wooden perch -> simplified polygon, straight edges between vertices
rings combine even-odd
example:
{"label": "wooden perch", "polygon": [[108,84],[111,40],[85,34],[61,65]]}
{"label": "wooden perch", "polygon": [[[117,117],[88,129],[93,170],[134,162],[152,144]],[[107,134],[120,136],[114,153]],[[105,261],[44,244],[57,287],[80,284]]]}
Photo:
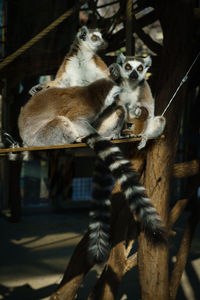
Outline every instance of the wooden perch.
{"label": "wooden perch", "polygon": [[[75,143],[75,144],[57,145],[47,146],[29,147],[24,147],[6,148],[1,148],[0,151],[0,155],[4,155],[7,153],[14,152],[33,151],[51,150],[58,149],[67,149],[71,150],[77,148],[83,148],[88,146],[84,143]],[[124,138],[117,140],[112,140],[110,141],[114,144],[120,144],[132,142],[136,142],[141,141],[141,138],[139,137],[136,137],[132,138]],[[164,138],[164,135],[163,135],[159,138]],[[149,138],[150,141],[153,138]]]}
{"label": "wooden perch", "polygon": [[178,178],[185,178],[191,176],[197,175],[200,171],[200,163],[198,159],[194,159],[196,160],[193,160],[186,162],[175,164],[173,170],[173,177]]}

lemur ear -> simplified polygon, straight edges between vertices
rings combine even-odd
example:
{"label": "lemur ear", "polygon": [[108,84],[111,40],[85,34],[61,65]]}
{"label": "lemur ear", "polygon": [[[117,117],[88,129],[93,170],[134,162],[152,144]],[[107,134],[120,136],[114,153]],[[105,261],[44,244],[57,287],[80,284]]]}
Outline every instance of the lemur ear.
{"label": "lemur ear", "polygon": [[144,58],[145,67],[148,68],[152,65],[152,60],[150,55]]}
{"label": "lemur ear", "polygon": [[88,33],[88,28],[86,26],[82,26],[79,32],[79,38],[83,40],[84,41],[85,41],[87,33]]}
{"label": "lemur ear", "polygon": [[123,54],[124,53],[119,53],[121,54],[117,56],[117,58],[116,62],[121,65],[124,63],[126,58]]}
{"label": "lemur ear", "polygon": [[114,63],[109,66],[109,70],[111,77],[114,81],[118,80],[120,76],[120,69],[119,64],[115,63]]}

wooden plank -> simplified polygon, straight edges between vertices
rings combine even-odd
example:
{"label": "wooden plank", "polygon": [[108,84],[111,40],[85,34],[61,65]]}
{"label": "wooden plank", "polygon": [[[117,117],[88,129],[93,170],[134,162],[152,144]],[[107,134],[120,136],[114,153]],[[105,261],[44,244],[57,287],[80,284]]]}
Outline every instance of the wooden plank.
{"label": "wooden plank", "polygon": [[[66,149],[83,148],[88,146],[84,143],[77,143],[75,144],[57,145],[46,146],[30,147],[22,147],[16,148],[18,147],[12,148],[1,148],[0,151],[0,155],[5,155],[6,153],[13,152],[33,151],[49,150],[58,149]],[[116,144],[121,144],[125,143],[136,142],[141,141],[141,137],[135,137],[133,138],[127,138],[115,140],[111,140],[111,143]],[[158,137],[163,139],[166,136],[162,135],[161,137]],[[149,138],[150,141],[153,138]]]}

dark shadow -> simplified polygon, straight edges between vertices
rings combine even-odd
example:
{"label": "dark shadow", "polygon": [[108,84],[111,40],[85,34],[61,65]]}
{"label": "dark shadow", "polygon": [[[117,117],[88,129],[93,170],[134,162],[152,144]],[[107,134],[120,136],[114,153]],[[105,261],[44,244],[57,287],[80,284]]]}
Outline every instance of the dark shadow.
{"label": "dark shadow", "polygon": [[25,285],[14,287],[7,287],[3,285],[0,285],[0,293],[1,299],[6,300],[37,300],[45,298],[50,296],[56,288],[56,285],[54,284],[44,287],[37,289],[33,289],[29,284],[25,284]]}

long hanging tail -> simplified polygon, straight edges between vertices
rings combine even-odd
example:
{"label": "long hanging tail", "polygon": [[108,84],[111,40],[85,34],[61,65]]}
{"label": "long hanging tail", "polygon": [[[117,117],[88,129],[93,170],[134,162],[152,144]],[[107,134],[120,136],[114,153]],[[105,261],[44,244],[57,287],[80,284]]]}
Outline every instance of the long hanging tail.
{"label": "long hanging tail", "polygon": [[89,259],[91,263],[99,263],[103,262],[107,260],[110,252],[110,200],[111,188],[113,184],[113,179],[110,172],[106,167],[104,163],[98,157],[95,162],[95,167],[94,171],[93,182],[92,205],[90,213],[89,236],[89,245],[88,249]]}
{"label": "long hanging tail", "polygon": [[122,193],[123,193],[125,198],[128,202],[131,210],[134,214],[136,218],[142,225],[142,229],[151,242],[155,244],[162,243],[166,242],[166,234],[164,229],[164,225],[159,215],[154,207],[153,207],[151,199],[148,198],[145,193],[145,189],[139,182],[139,177],[137,173],[132,169],[129,161],[124,158],[120,148],[114,145],[108,140],[102,137],[98,133],[94,133],[84,138],[83,142],[87,143],[88,146],[94,150],[99,158],[103,161],[105,165],[110,171],[114,178],[118,181],[121,186]]}

